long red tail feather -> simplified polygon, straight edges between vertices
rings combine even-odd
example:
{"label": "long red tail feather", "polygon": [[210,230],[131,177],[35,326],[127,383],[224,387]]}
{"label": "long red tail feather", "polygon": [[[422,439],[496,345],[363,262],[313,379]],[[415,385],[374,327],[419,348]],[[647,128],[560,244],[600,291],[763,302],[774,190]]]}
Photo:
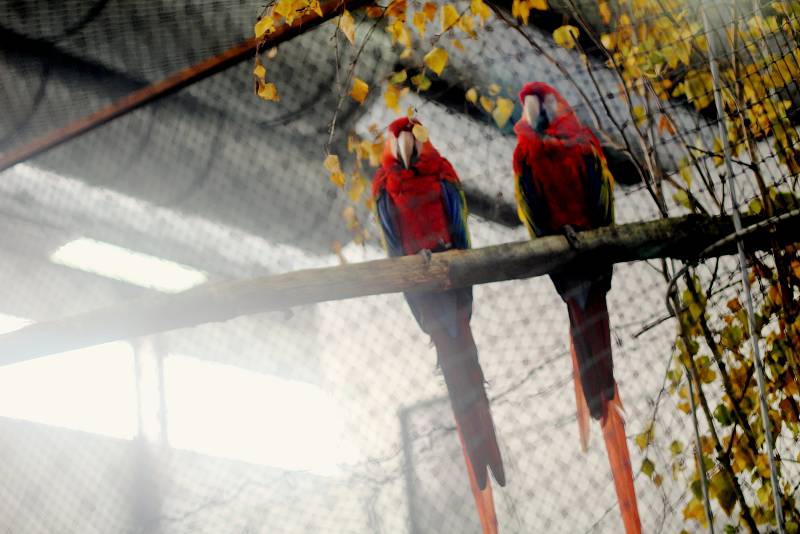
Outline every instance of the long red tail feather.
{"label": "long red tail feather", "polygon": [[574,342],[570,339],[571,352],[573,367],[573,379],[576,397],[577,417],[581,447],[583,452],[587,452],[590,433],[589,420],[589,412],[587,403],[581,382],[580,375],[580,370],[575,349]]}
{"label": "long red tail feather", "polygon": [[633,480],[632,468],[626,439],[624,422],[621,412],[622,406],[617,393],[614,398],[607,406],[606,417],[601,421],[601,425],[604,437],[611,470],[614,480],[614,484],[626,534],[641,534],[641,527]]}
{"label": "long red tail feather", "polygon": [[590,414],[601,423],[614,484],[626,534],[641,534],[641,527],[633,480],[633,475],[625,433],[621,403],[614,378],[608,313],[604,291],[590,292],[584,308],[575,300],[567,300],[571,325],[571,347],[581,445],[585,452],[588,441],[588,418]]}
{"label": "long red tail feather", "polygon": [[461,443],[467,469],[471,490],[474,498],[482,529],[483,534],[498,534],[498,524],[493,499],[491,481],[487,480],[485,488],[481,489],[478,484],[472,464],[470,460],[461,430],[458,428],[458,433]]}
{"label": "long red tail feather", "polygon": [[438,360],[445,379],[463,450],[470,484],[484,534],[497,534],[497,521],[493,500],[491,485],[488,474],[490,469],[500,487],[505,485],[505,473],[492,419],[488,400],[484,386],[484,378],[478,359],[477,349],[474,342],[467,318],[460,323],[460,335],[454,338],[444,331],[433,331],[431,336],[437,349]]}
{"label": "long red tail feather", "polygon": [[484,385],[484,378],[478,359],[477,351],[468,322],[464,321],[460,327],[461,335],[454,339],[445,332],[433,332],[432,338],[437,349],[439,364],[443,372],[455,418],[462,437],[464,446],[470,459],[478,486],[482,490],[486,485],[488,478],[488,470],[492,471],[495,479],[501,487],[505,485],[505,477],[501,454],[497,441],[489,404]]}

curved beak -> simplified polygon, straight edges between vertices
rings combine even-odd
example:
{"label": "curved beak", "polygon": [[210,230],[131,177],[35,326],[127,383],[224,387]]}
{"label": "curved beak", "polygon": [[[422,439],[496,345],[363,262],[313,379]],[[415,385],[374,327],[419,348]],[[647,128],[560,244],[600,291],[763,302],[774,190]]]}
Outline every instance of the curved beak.
{"label": "curved beak", "polygon": [[402,131],[397,140],[399,157],[406,169],[410,168],[414,156],[415,144],[415,139],[412,133],[407,131]]}
{"label": "curved beak", "polygon": [[541,110],[541,105],[538,97],[534,95],[528,95],[524,98],[523,111],[523,119],[535,130]]}

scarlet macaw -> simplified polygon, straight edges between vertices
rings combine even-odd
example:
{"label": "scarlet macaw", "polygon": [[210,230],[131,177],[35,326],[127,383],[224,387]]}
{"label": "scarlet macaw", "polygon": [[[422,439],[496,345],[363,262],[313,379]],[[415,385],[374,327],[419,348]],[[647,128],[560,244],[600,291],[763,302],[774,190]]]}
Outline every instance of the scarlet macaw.
{"label": "scarlet macaw", "polygon": [[[532,237],[563,233],[574,244],[574,230],[585,230],[609,225],[614,223],[613,177],[609,171],[599,142],[591,130],[582,124],[563,97],[549,85],[539,82],[525,84],[519,94],[523,110],[522,118],[515,126],[518,143],[513,156],[516,198],[519,216]],[[641,529],[618,389],[614,378],[606,295],[611,286],[612,267],[589,265],[550,275],[554,285],[567,306],[570,323],[571,349],[581,447],[586,452],[589,433],[589,414],[601,424],[626,534],[640,533]]]}
{"label": "scarlet macaw", "polygon": [[[470,236],[467,224],[467,205],[459,180],[451,164],[441,156],[429,141],[421,142],[414,137],[413,128],[421,123],[417,119],[399,118],[389,125],[381,165],[373,178],[372,191],[389,256],[398,256],[422,253],[429,258],[430,252],[470,248]],[[489,468],[500,486],[505,485],[505,475],[484,384],[484,379],[470,325],[472,309],[472,287],[439,292],[404,294],[416,321],[434,343],[449,395],[464,455],[471,487],[485,534],[498,532],[490,481],[487,474]]]}

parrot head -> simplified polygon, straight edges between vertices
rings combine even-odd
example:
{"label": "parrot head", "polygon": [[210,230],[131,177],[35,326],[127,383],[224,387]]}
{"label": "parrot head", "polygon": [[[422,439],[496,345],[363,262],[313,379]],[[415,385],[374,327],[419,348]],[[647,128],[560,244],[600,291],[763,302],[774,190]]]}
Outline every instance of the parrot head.
{"label": "parrot head", "polygon": [[403,117],[392,122],[388,127],[388,131],[384,153],[384,158],[390,158],[400,163],[404,168],[409,169],[419,158],[423,151],[423,143],[414,136],[413,129],[415,125],[422,125],[418,119]]}
{"label": "parrot head", "polygon": [[570,117],[574,118],[574,113],[564,98],[551,86],[542,82],[531,82],[524,85],[518,95],[523,108],[522,120],[538,133],[543,133],[557,121]]}

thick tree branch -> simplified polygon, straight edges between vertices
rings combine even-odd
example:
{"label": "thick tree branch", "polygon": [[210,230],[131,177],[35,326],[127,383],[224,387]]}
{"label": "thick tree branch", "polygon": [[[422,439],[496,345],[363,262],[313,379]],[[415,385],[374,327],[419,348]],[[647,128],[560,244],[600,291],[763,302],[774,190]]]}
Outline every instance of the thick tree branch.
{"label": "thick tree branch", "polygon": [[284,24],[275,28],[274,32],[262,39],[251,38],[219,54],[182,70],[160,81],[144,87],[121,98],[110,105],[40,137],[29,143],[0,156],[0,172],[16,164],[32,158],[147,104],[177,92],[184,88],[252,57],[258,47],[262,49],[272,47],[298,36],[339,14],[345,8],[354,9],[370,3],[366,0],[331,0],[321,5],[322,17],[312,12],[297,18],[290,24]]}
{"label": "thick tree branch", "polygon": [[[605,263],[617,263],[667,257],[690,261],[710,245],[735,231],[730,217],[692,216],[621,225],[580,233],[574,249],[563,236],[552,236],[524,242],[510,243],[465,251],[451,251],[434,254],[429,264],[419,255],[301,271],[252,279],[208,284],[174,295],[159,295],[46,323],[35,324],[0,337],[0,365],[120,339],[127,339],[210,322],[223,321],[243,315],[284,309],[321,302],[394,292],[440,290],[501,281],[534,277],[557,271],[579,269]],[[800,214],[782,222],[773,236],[781,242],[796,241]],[[745,245],[750,251],[768,248],[770,244],[766,229],[744,237]],[[722,249],[712,252],[716,255],[735,253],[735,242],[730,242]],[[743,217],[745,226],[758,222],[759,217]]]}

